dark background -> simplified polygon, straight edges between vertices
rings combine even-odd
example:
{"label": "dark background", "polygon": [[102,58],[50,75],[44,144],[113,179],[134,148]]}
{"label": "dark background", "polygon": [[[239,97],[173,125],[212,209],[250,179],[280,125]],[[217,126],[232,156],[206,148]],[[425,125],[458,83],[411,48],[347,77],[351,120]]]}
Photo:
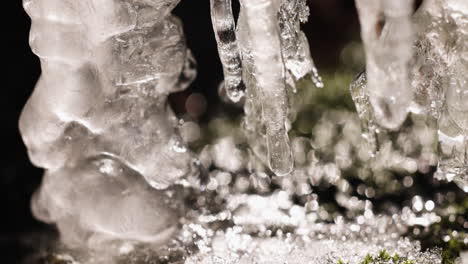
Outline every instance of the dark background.
{"label": "dark background", "polygon": [[[29,205],[32,193],[37,189],[41,181],[42,170],[33,166],[29,161],[26,150],[18,130],[18,120],[22,109],[31,93],[40,74],[40,64],[38,59],[30,50],[28,43],[30,20],[21,5],[21,0],[4,0],[4,13],[8,13],[9,21],[4,26],[3,41],[8,46],[3,51],[3,58],[7,58],[2,63],[7,72],[2,71],[7,81],[3,88],[3,96],[1,96],[1,132],[0,199],[2,214],[0,214],[0,241],[1,263],[17,263],[32,245],[27,243],[29,235],[46,227],[31,216]],[[221,65],[218,58],[209,12],[209,0],[183,0],[173,12],[182,19],[188,44],[198,63],[198,77],[187,91],[171,96],[172,103],[176,106],[177,112],[184,113],[184,99],[194,91],[201,92],[206,96],[209,106],[218,102],[217,87],[222,78]],[[335,68],[338,62],[340,51],[346,42],[359,39],[359,27],[353,0],[309,0],[311,14],[308,23],[303,27],[309,39],[312,55],[320,71]],[[234,4],[234,10],[238,10],[238,5]]]}

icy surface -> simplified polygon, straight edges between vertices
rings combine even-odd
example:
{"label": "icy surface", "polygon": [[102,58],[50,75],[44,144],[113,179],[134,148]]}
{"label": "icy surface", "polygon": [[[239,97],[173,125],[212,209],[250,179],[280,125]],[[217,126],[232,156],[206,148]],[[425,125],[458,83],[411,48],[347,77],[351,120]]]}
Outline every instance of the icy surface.
{"label": "icy surface", "polygon": [[46,172],[41,188],[33,201],[32,208],[36,217],[48,223],[56,223],[62,231],[61,240],[70,247],[81,247],[85,240],[90,247],[100,248],[103,244],[112,240],[118,240],[150,242],[155,245],[163,243],[173,232],[175,228],[175,222],[171,221],[178,214],[175,208],[170,206],[168,197],[161,191],[151,188],[140,175],[123,166],[116,160],[109,158],[101,158],[94,160],[87,160],[75,167]]}
{"label": "icy surface", "polygon": [[439,129],[438,133],[439,145],[439,162],[437,171],[434,176],[437,178],[442,180],[453,181],[459,185],[465,192],[468,192],[468,133],[459,128],[446,110],[441,116],[439,120]]}
{"label": "icy surface", "polygon": [[[191,205],[192,209],[185,217],[179,232],[165,247],[157,249],[146,246],[128,244],[115,248],[120,253],[111,257],[101,252],[90,252],[84,253],[67,249],[58,249],[58,257],[71,259],[81,263],[93,264],[111,260],[116,263],[246,263],[310,263],[314,264],[329,263],[361,263],[368,256],[378,256],[383,254],[423,264],[433,264],[442,263],[440,250],[422,251],[419,243],[402,236],[411,221],[425,221],[429,223],[437,221],[428,216],[418,218],[412,213],[403,211],[401,216],[386,217],[373,215],[369,209],[356,217],[356,221],[349,221],[340,216],[335,217],[334,223],[325,223],[320,221],[320,211],[308,209],[293,203],[290,196],[284,191],[277,191],[264,196],[240,194],[226,195],[223,200],[217,195],[198,193],[199,197],[206,198]],[[223,188],[228,186],[222,183]]]}
{"label": "icy surface", "polygon": [[[229,231],[225,234],[219,234],[214,238],[216,247],[211,254],[206,254],[188,259],[185,263],[190,264],[201,263],[205,264],[224,263],[236,263],[249,264],[258,263],[262,264],[273,263],[285,263],[298,264],[302,263],[313,264],[339,263],[340,260],[352,264],[361,264],[368,254],[378,255],[382,246],[359,241],[345,242],[338,240],[316,240],[304,242],[296,242],[293,238],[285,239],[272,238],[266,239],[251,238],[250,236],[240,234],[235,231]],[[395,242],[389,242],[384,245],[395,254],[402,256],[409,256],[409,258],[419,264],[432,264],[443,263],[437,253],[428,252],[424,253],[420,253],[417,248],[408,241],[403,240]]]}

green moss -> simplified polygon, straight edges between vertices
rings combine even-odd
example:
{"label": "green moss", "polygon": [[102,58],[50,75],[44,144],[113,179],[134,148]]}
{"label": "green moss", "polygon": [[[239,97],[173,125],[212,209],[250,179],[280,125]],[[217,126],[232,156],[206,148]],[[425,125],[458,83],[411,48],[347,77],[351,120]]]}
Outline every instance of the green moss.
{"label": "green moss", "polygon": [[[397,253],[393,254],[394,255],[389,254],[386,250],[381,250],[377,255],[367,254],[364,258],[360,263],[361,264],[415,264],[413,260],[409,260],[408,258],[399,256]],[[343,264],[345,263],[342,259],[338,260],[338,264]]]}
{"label": "green moss", "polygon": [[462,248],[462,243],[459,241],[453,238],[451,238],[447,244],[442,252],[442,263],[447,264],[451,264],[455,263],[455,259],[460,255],[460,252]]}
{"label": "green moss", "polygon": [[356,73],[344,70],[336,72],[323,72],[322,77],[324,84],[324,88],[317,88],[311,81],[306,79],[300,80],[297,84],[297,93],[293,95],[293,104],[301,107],[295,122],[293,124],[293,131],[299,132],[307,135],[312,129],[312,127],[321,116],[324,111],[332,109],[344,109],[350,111],[355,111],[355,107],[349,92],[349,86]]}
{"label": "green moss", "polygon": [[374,263],[374,261],[373,257],[369,254],[367,254],[363,261],[362,260],[361,264],[369,264]]}
{"label": "green moss", "polygon": [[382,250],[379,254],[379,258],[384,261],[388,261],[390,259],[390,255],[385,251],[387,250]]}
{"label": "green moss", "polygon": [[[468,250],[468,246],[463,242],[463,238],[466,237],[466,232],[463,226],[463,222],[451,220],[454,219],[465,218],[465,216],[468,211],[468,197],[464,197],[446,203],[445,205],[441,205],[438,209],[441,220],[423,229],[419,226],[415,226],[409,229],[407,234],[405,235],[421,242],[422,249],[442,248],[442,257],[443,263],[452,264],[459,255],[461,251]],[[414,228],[418,228],[420,232],[414,232]],[[445,236],[449,238],[448,240],[444,240]],[[455,237],[454,233],[458,233]],[[444,213],[445,212],[451,212],[449,213]]]}

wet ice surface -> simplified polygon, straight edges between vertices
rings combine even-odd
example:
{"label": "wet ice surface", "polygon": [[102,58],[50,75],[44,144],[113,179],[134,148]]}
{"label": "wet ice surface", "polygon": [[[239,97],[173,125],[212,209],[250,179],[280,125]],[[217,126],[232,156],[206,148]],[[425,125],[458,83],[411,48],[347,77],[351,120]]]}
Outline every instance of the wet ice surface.
{"label": "wet ice surface", "polygon": [[292,75],[294,82],[308,75],[316,87],[323,87],[323,83],[314,64],[313,60],[310,54],[309,45],[307,38],[304,33],[300,30],[300,24],[308,21],[309,11],[306,1],[301,0],[299,1],[282,1],[279,11],[279,23],[281,46],[284,63],[288,73]]}
{"label": "wet ice surface", "polygon": [[367,83],[366,73],[364,72],[357,75],[355,80],[351,83],[350,88],[351,98],[352,96],[359,117],[361,121],[362,136],[365,140],[368,145],[369,152],[371,155],[375,155],[378,149],[377,134],[377,126],[369,98],[366,85]]}
{"label": "wet ice surface", "polygon": [[[277,191],[265,196],[240,194],[226,196],[225,200],[211,193],[197,194],[198,198],[203,197],[206,201],[194,203],[204,207],[192,207],[182,220],[180,228],[174,239],[161,248],[156,249],[143,245],[129,243],[112,248],[116,253],[72,250],[58,247],[49,259],[72,259],[77,263],[101,263],[105,261],[116,263],[318,263],[337,263],[341,260],[345,263],[361,263],[368,255],[375,257],[386,253],[393,257],[398,256],[400,261],[409,260],[415,263],[442,263],[440,250],[436,249],[422,251],[418,242],[401,236],[407,229],[410,222],[418,219],[433,222],[438,219],[430,216],[417,217],[412,213],[404,211],[401,215],[387,216],[375,216],[369,209],[352,221],[346,220],[340,216],[335,217],[334,223],[325,223],[320,220],[320,211],[308,209],[293,203],[286,191]],[[401,263],[389,261],[384,263]],[[74,263],[65,261],[60,263]]]}
{"label": "wet ice surface", "polygon": [[[262,163],[245,160],[248,156],[233,137],[221,138],[203,150],[200,159],[206,166],[211,168],[207,182],[195,188],[185,187],[154,194],[150,199],[160,199],[158,195],[171,197],[168,204],[174,205],[175,199],[181,201],[177,208],[185,208],[181,212],[158,209],[159,216],[172,218],[176,212],[180,217],[179,221],[169,221],[176,230],[161,248],[155,243],[142,243],[131,239],[122,244],[115,241],[108,248],[95,251],[72,249],[61,246],[49,248],[49,258],[63,257],[72,258],[79,263],[178,263],[337,263],[340,259],[347,263],[360,263],[369,254],[377,256],[385,249],[388,254],[412,259],[417,263],[441,263],[441,252],[433,247],[429,252],[421,249],[418,241],[412,238],[413,234],[423,234],[448,217],[462,226],[466,221],[461,210],[449,205],[457,199],[463,199],[463,194],[442,189],[426,197],[414,196],[420,186],[415,182],[421,180],[420,171],[424,172],[437,163],[436,157],[424,145],[429,139],[418,136],[427,133],[427,138],[436,136],[435,132],[429,133],[423,122],[409,128],[394,142],[390,137],[381,138],[385,151],[378,152],[373,162],[368,164],[369,154],[359,134],[359,120],[355,113],[341,110],[325,111],[314,127],[314,140],[303,138],[291,139],[297,169],[290,177],[271,177],[260,171]],[[437,237],[449,237],[466,244],[467,238],[459,229],[457,233],[439,233]],[[137,225],[124,233],[147,232],[144,225]],[[248,172],[249,163],[259,170],[253,174]],[[96,222],[109,230],[115,227],[104,222]],[[159,227],[155,224],[147,226],[156,231]],[[328,193],[333,196],[326,199],[320,197]],[[406,197],[402,203],[397,202],[398,197]],[[423,146],[406,149],[406,145]],[[217,121],[217,127],[223,127],[223,123]],[[151,215],[143,215],[147,220],[151,220]],[[104,165],[103,172],[111,171]],[[401,174],[412,175],[402,178]],[[356,157],[350,153],[360,153]]]}

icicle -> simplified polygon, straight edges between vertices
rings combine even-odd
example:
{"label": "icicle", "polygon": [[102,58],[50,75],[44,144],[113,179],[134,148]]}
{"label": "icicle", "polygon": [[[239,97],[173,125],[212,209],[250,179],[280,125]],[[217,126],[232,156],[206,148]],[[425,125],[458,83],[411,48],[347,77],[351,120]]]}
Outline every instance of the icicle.
{"label": "icicle", "polygon": [[[450,177],[454,177],[453,181],[466,192],[468,192],[468,78],[465,76],[468,71],[468,65],[467,61],[463,59],[459,59],[453,66],[455,70],[449,79],[445,98],[448,117],[453,122],[452,126],[457,128],[456,131],[456,138],[464,141],[456,143],[458,144],[453,148],[449,161],[454,161],[454,163],[450,164],[451,168],[445,172],[447,178]],[[461,49],[468,55],[468,49],[466,46],[466,42],[460,42],[465,44],[461,44]],[[444,162],[442,155],[439,164],[439,172],[444,170],[443,166]],[[468,26],[468,16],[465,16],[465,26]],[[439,126],[439,135],[445,131]],[[468,34],[461,36],[466,41],[468,38]],[[439,137],[439,143],[443,144],[443,137]]]}
{"label": "icicle", "polygon": [[236,40],[235,27],[231,5],[231,0],[211,0],[211,15],[213,27],[218,47],[218,52],[222,63],[224,76],[224,88],[229,99],[234,102],[238,102],[244,95],[245,91],[245,86],[242,80],[242,71],[241,60],[238,45]]}
{"label": "icicle", "polygon": [[423,5],[416,14],[414,19],[418,34],[418,40],[416,44],[416,51],[417,61],[413,67],[412,83],[416,91],[415,101],[422,106],[426,113],[437,119],[438,123],[438,150],[439,160],[438,169],[434,176],[441,180],[453,181],[463,190],[468,191],[468,81],[466,73],[468,69],[468,31],[468,5],[466,1],[452,0],[426,0]]}
{"label": "icicle", "polygon": [[320,88],[324,86],[316,68],[310,54],[309,44],[305,35],[300,29],[300,23],[306,22],[309,14],[309,9],[305,0],[290,0],[288,1],[283,1],[278,15],[279,19],[280,36],[283,58],[287,69],[292,76],[296,81],[307,75],[310,75],[311,79],[316,86]]}
{"label": "icicle", "polygon": [[377,134],[377,126],[374,119],[372,108],[369,101],[369,97],[366,85],[367,80],[365,71],[360,73],[350,85],[350,92],[356,108],[358,114],[361,121],[362,136],[367,143],[370,156],[375,156],[378,149]]}
{"label": "icicle", "polygon": [[438,169],[435,175],[438,179],[443,179],[457,183],[463,190],[468,191],[468,102],[468,87],[466,79],[461,76],[452,75],[449,79],[445,99],[445,110],[442,114],[439,120],[439,129],[438,133],[439,139],[439,164]]}
{"label": "icicle", "polygon": [[[361,34],[364,44],[366,56],[366,68],[368,83],[369,98],[374,111],[375,117],[379,124],[386,128],[394,130],[399,128],[406,118],[408,110],[412,100],[412,91],[410,87],[408,72],[408,63],[412,55],[412,30],[410,18],[412,11],[412,1],[406,0],[356,0],[361,26]],[[383,21],[385,25],[382,32],[381,29]]]}
{"label": "icicle", "polygon": [[468,133],[459,128],[449,114],[448,111],[444,111],[439,121],[439,128],[438,132],[439,144],[439,162],[437,171],[434,176],[440,180],[455,181],[463,190],[468,191]]}
{"label": "icicle", "polygon": [[262,120],[266,127],[266,135],[268,151],[268,159],[271,170],[277,175],[281,176],[289,174],[293,168],[293,160],[286,128],[287,114],[287,97],[285,87],[285,77],[281,53],[281,46],[279,36],[277,15],[279,4],[277,1],[260,0],[243,0],[242,5],[245,14],[247,27],[250,33],[253,64],[257,86],[251,88],[258,89],[258,100],[262,107]]}

